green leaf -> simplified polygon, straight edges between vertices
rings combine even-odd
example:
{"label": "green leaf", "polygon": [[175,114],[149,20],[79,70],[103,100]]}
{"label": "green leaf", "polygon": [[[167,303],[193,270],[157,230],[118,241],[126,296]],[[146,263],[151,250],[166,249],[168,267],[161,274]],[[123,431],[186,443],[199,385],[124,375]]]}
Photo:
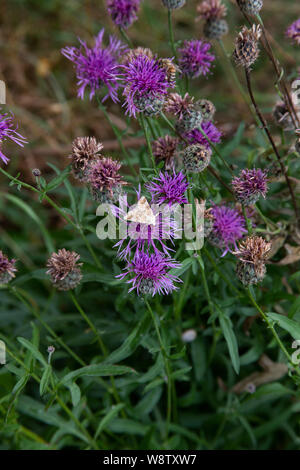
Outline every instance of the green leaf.
{"label": "green leaf", "polygon": [[101,432],[106,428],[108,424],[119,412],[119,411],[125,407],[125,404],[121,403],[120,403],[111,407],[111,409],[107,414],[100,422],[97,428],[96,434],[95,435],[95,439],[97,439]]}
{"label": "green leaf", "polygon": [[190,257],[188,258],[187,258],[182,262],[180,267],[178,268],[172,268],[169,272],[169,274],[179,276],[181,275],[188,270],[193,263],[194,262],[194,258]]}
{"label": "green leaf", "polygon": [[228,348],[233,367],[236,373],[239,374],[240,366],[240,361],[237,342],[230,318],[224,315],[220,315],[219,317],[220,325],[226,341]]}
{"label": "green leaf", "polygon": [[71,381],[83,376],[95,377],[106,376],[111,376],[120,375],[128,373],[136,373],[135,370],[126,366],[122,366],[103,364],[99,365],[95,364],[95,365],[86,366],[69,373],[61,380],[61,384],[66,384]]}
{"label": "green leaf", "polygon": [[46,393],[49,381],[51,376],[52,370],[51,365],[47,365],[47,366],[45,369],[41,378],[40,386],[39,391],[40,391],[40,395],[42,396]]}
{"label": "green leaf", "polygon": [[266,314],[269,318],[277,323],[283,329],[289,333],[294,339],[299,340],[300,338],[300,324],[295,321],[277,313],[270,312]]}
{"label": "green leaf", "polygon": [[31,352],[34,357],[46,367],[48,366],[47,362],[46,361],[42,355],[34,345],[30,342],[24,338],[20,337],[18,337],[17,340],[27,349]]}
{"label": "green leaf", "polygon": [[79,404],[81,396],[81,392],[80,388],[76,383],[72,382],[73,383],[66,384],[66,385],[70,391],[71,395],[72,403],[75,408],[78,404]]}

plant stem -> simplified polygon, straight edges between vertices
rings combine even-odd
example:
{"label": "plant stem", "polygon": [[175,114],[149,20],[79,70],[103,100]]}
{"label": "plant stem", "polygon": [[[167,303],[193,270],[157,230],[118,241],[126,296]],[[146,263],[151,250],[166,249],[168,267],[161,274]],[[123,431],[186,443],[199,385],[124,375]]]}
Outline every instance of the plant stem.
{"label": "plant stem", "polygon": [[151,316],[156,332],[161,351],[164,360],[166,376],[167,376],[167,390],[168,388],[167,397],[167,419],[166,434],[166,438],[168,437],[170,422],[171,422],[172,406],[172,381],[171,370],[167,353],[166,349],[163,342],[157,322],[156,318],[148,301],[145,298],[145,303]]}
{"label": "plant stem", "polygon": [[155,161],[152,149],[149,133],[148,129],[143,113],[140,113],[140,121],[142,129],[143,129],[146,140],[147,145],[153,168],[155,171],[157,173]]}
{"label": "plant stem", "polygon": [[130,168],[132,172],[135,176],[137,176],[137,172],[133,165],[131,161],[131,157],[127,151],[123,143],[123,141],[118,130],[112,121],[107,111],[105,106],[102,103],[98,96],[97,97],[98,105],[112,129],[118,142],[123,154],[125,157],[127,164]]}
{"label": "plant stem", "polygon": [[251,220],[248,218],[244,204],[241,204],[242,208],[243,215],[245,220],[248,233],[249,236],[251,236],[253,232]]}
{"label": "plant stem", "polygon": [[128,44],[131,49],[135,48],[133,43],[125,31],[121,26],[119,29],[119,30],[122,37],[124,41]]}
{"label": "plant stem", "polygon": [[290,192],[295,213],[297,221],[299,218],[299,213],[297,203],[293,189],[284,164],[283,163],[272,136],[268,128],[267,122],[261,113],[259,108],[254,97],[251,84],[250,74],[250,70],[247,68],[245,68],[245,72],[247,85],[250,97],[263,128],[265,131],[273,149],[281,168],[281,170],[284,175]]}
{"label": "plant stem", "polygon": [[173,26],[172,21],[172,10],[168,10],[168,20],[169,38],[173,55],[177,60],[177,53],[175,45],[174,36]]}

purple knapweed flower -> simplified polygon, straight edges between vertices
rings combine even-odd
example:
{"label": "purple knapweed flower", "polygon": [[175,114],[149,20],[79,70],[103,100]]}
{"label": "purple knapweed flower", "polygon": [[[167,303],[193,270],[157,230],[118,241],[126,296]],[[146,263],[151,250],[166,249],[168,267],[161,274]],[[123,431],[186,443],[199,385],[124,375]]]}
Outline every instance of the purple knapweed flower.
{"label": "purple knapweed flower", "polygon": [[145,55],[141,54],[129,62],[122,66],[124,72],[123,74],[124,90],[123,94],[125,97],[126,114],[128,114],[135,117],[137,113],[153,107],[153,110],[157,105],[157,100],[163,103],[168,89],[171,85],[170,85],[166,71],[161,65],[158,59],[152,57],[152,59]]}
{"label": "purple knapweed flower", "polygon": [[209,52],[211,45],[210,43],[199,40],[191,40],[189,41],[185,40],[182,48],[178,49],[179,55],[179,65],[181,70],[183,74],[191,78],[196,78],[202,75],[206,75],[210,70],[212,63],[215,59],[215,56]]}
{"label": "purple knapweed flower", "polygon": [[88,172],[87,181],[90,187],[90,191],[93,199],[101,203],[107,203],[115,201],[116,202],[122,193],[122,186],[127,184],[126,183],[119,172],[122,165],[120,162],[109,157],[102,157],[94,160],[90,165]]}
{"label": "purple knapweed flower", "polygon": [[89,48],[83,40],[79,39],[81,47],[66,47],[61,50],[62,54],[74,63],[78,82],[78,97],[83,99],[86,87],[90,87],[90,92],[89,96],[91,100],[98,89],[106,85],[108,92],[103,99],[103,101],[110,96],[114,103],[118,101],[117,91],[120,86],[120,70],[118,61],[123,53],[126,51],[126,46],[114,36],[109,36],[109,44],[106,48],[103,44],[104,27],[95,38],[95,44],[93,48]]}
{"label": "purple knapweed flower", "polygon": [[261,196],[265,198],[267,191],[267,176],[266,172],[260,169],[243,169],[237,177],[233,178],[232,185],[234,189],[235,195],[237,200],[242,204],[248,205],[255,204]]}
{"label": "purple knapweed flower", "polygon": [[120,240],[113,246],[118,248],[118,257],[121,259],[129,259],[133,252],[141,251],[152,248],[156,252],[162,250],[164,254],[169,255],[169,252],[174,250],[168,246],[166,242],[170,242],[174,246],[174,239],[179,231],[172,208],[168,206],[164,206],[162,211],[156,203],[150,206],[145,197],[141,196],[141,190],[137,191],[137,204],[133,206],[129,206],[126,196],[119,199],[120,207],[112,207],[112,213],[122,221],[122,226],[120,232]]}
{"label": "purple knapweed flower", "polygon": [[220,248],[225,250],[222,255],[223,256],[229,251],[233,248],[237,249],[236,243],[247,231],[245,227],[245,220],[241,215],[238,210],[223,205],[219,206],[215,205],[212,208],[211,213],[214,219],[213,227],[212,231],[209,236],[209,240],[214,244]]}
{"label": "purple knapweed flower", "polygon": [[171,258],[157,252],[151,254],[147,252],[137,251],[132,261],[129,261],[123,273],[116,277],[122,279],[128,276],[132,277],[126,282],[133,285],[129,290],[129,292],[136,290],[137,294],[140,295],[150,294],[153,296],[156,294],[168,294],[179,288],[173,283],[178,282],[182,282],[178,277],[173,275],[168,272],[170,268],[179,268],[181,265]]}
{"label": "purple knapweed flower", "polygon": [[8,113],[1,114],[1,109],[0,112],[0,157],[5,164],[9,163],[9,158],[3,154],[2,149],[2,145],[5,140],[9,139],[14,142],[18,145],[22,147],[27,143],[26,139],[22,135],[17,132],[18,126],[14,126],[14,119],[13,115],[9,115]]}
{"label": "purple knapweed flower", "polygon": [[118,26],[122,28],[126,29],[131,26],[132,23],[137,20],[137,14],[141,1],[142,0],[107,0],[107,7],[108,11],[111,16],[114,23]]}
{"label": "purple knapweed flower", "polygon": [[300,45],[300,18],[299,18],[288,27],[286,31],[286,36],[293,40],[296,44]]}
{"label": "purple knapweed flower", "polygon": [[9,260],[9,259],[0,249],[0,284],[6,284],[10,282],[15,276],[15,273],[17,270],[15,266],[16,260],[14,259]]}
{"label": "purple knapweed flower", "polygon": [[185,176],[181,171],[177,174],[174,169],[172,174],[165,172],[160,172],[158,177],[153,178],[153,180],[145,185],[145,187],[150,193],[152,197],[152,202],[158,204],[167,204],[171,206],[175,204],[189,203],[185,195],[185,192],[189,186],[189,184]]}
{"label": "purple knapweed flower", "polygon": [[[217,128],[211,121],[203,121],[201,124],[201,128],[208,138],[212,143],[219,143],[221,139],[222,134]],[[199,129],[194,129],[186,133],[185,136],[190,144],[200,144],[206,146],[208,149],[210,146],[209,141],[206,139]]]}

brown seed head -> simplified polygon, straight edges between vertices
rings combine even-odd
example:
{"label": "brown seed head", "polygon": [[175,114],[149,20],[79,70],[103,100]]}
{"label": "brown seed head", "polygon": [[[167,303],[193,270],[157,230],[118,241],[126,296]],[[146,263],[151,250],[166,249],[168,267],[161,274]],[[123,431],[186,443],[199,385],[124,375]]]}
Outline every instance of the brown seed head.
{"label": "brown seed head", "polygon": [[261,29],[259,25],[254,25],[249,29],[244,26],[242,30],[239,34],[235,41],[235,48],[233,56],[238,66],[239,65],[248,68],[255,62],[259,55],[259,51],[258,42],[261,35]]}

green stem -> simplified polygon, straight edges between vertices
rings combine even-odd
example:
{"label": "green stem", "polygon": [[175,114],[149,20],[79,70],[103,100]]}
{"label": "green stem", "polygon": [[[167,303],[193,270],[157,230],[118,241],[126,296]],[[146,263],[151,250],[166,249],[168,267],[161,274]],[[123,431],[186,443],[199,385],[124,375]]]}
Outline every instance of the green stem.
{"label": "green stem", "polygon": [[168,436],[171,419],[172,409],[172,379],[171,370],[170,366],[167,352],[163,342],[157,322],[156,318],[148,301],[145,298],[145,303],[151,316],[156,332],[161,351],[163,356],[165,367],[166,374],[167,378],[167,390],[168,388],[167,397],[167,418],[166,435],[166,439]]}
{"label": "green stem", "polygon": [[249,236],[251,236],[253,232],[251,220],[247,217],[246,209],[243,203],[242,205],[241,203],[243,215],[245,220],[248,233]]}
{"label": "green stem", "polygon": [[174,36],[173,26],[172,21],[172,10],[168,10],[168,20],[169,38],[171,46],[172,52],[175,58],[177,58],[177,53],[175,45]]}
{"label": "green stem", "polygon": [[143,129],[146,140],[146,141],[152,164],[154,170],[157,172],[156,167],[155,161],[152,149],[149,133],[147,125],[145,121],[145,117],[144,117],[143,113],[140,113],[140,121],[142,129]]}
{"label": "green stem", "polygon": [[135,48],[133,43],[125,31],[121,26],[119,29],[119,30],[122,37],[124,41],[128,44],[131,49]]}

